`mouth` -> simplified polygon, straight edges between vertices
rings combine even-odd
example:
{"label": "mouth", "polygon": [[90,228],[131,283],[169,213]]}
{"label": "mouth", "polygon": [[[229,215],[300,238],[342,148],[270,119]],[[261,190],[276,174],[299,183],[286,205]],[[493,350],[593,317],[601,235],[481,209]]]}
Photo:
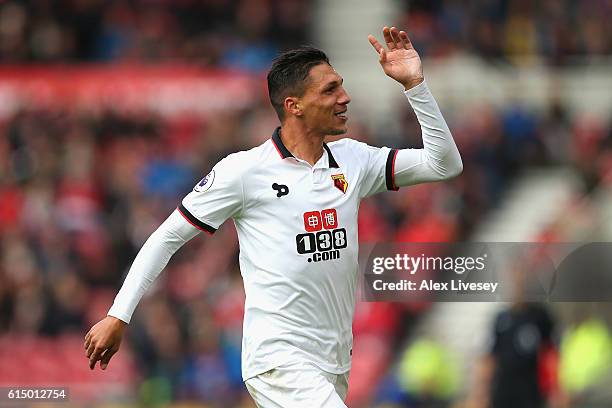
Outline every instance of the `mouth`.
{"label": "mouth", "polygon": [[340,112],[336,112],[335,115],[336,116],[341,119],[345,121],[349,118],[347,116],[347,111],[345,108],[345,110]]}

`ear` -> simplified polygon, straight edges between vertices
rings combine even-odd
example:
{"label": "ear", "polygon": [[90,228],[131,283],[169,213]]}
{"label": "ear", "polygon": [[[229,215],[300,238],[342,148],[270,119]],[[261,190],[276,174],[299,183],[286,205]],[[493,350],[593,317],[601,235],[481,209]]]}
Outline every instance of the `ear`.
{"label": "ear", "polygon": [[288,113],[298,117],[302,116],[303,112],[302,111],[302,105],[298,97],[287,97],[284,101],[284,105],[285,109]]}

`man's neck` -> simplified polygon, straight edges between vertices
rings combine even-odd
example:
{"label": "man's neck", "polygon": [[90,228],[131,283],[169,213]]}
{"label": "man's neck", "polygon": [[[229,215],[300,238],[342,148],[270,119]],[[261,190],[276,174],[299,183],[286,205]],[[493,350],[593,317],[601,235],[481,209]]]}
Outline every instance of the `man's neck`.
{"label": "man's neck", "polygon": [[312,166],[323,156],[323,147],[324,135],[317,135],[303,128],[298,124],[284,123],[281,128],[280,135],[282,141],[286,148],[292,153],[294,157],[307,161]]}

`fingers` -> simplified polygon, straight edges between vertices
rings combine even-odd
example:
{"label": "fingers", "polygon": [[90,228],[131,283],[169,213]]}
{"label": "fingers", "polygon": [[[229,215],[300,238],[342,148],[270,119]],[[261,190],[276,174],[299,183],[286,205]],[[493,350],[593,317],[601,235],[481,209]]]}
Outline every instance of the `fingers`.
{"label": "fingers", "polygon": [[118,347],[114,347],[109,349],[103,354],[101,358],[101,362],[100,366],[104,371],[106,369],[113,355],[118,351]]}
{"label": "fingers", "polygon": [[382,49],[383,51],[384,49],[382,45],[381,45],[373,35],[368,35],[368,39],[370,43],[376,51],[379,55]]}
{"label": "fingers", "polygon": [[393,50],[397,48],[397,45],[392,36],[390,28],[385,26],[383,29],[383,34],[385,42],[389,50]]}
{"label": "fingers", "polygon": [[90,344],[91,336],[90,332],[88,332],[85,337],[84,345],[84,349],[86,350],[88,349]]}
{"label": "fingers", "polygon": [[90,342],[86,351],[86,357],[89,358],[91,357],[94,352],[96,348],[96,345],[94,341],[90,341]]}
{"label": "fingers", "polygon": [[[398,30],[395,26],[390,28],[385,26],[383,29],[383,34],[385,42],[389,51],[397,49],[412,49],[413,47],[411,42],[406,32]],[[384,47],[378,42],[374,36],[368,34],[368,40],[379,54],[384,51]]]}
{"label": "fingers", "polygon": [[86,351],[86,357],[89,361],[89,366],[92,371],[95,367],[96,363],[100,360],[100,367],[105,370],[111,358],[118,350],[121,342],[121,338],[125,323],[118,323],[120,320],[112,319],[106,319],[97,323],[90,330],[85,336],[84,347]]}
{"label": "fingers", "polygon": [[404,48],[401,37],[400,38],[399,30],[395,27],[391,27],[390,32],[391,37],[395,46],[395,49],[399,49]]}
{"label": "fingers", "polygon": [[104,350],[101,348],[96,347],[93,352],[89,358],[89,366],[91,370],[93,370],[98,360],[101,360],[101,356]]}
{"label": "fingers", "polygon": [[[109,352],[106,347],[98,346],[101,342],[98,340],[93,339],[93,336],[90,331],[85,337],[85,343],[84,345],[86,349],[86,356],[89,360],[89,367],[93,370],[97,361],[103,359],[102,354],[106,355],[105,351]],[[109,361],[112,356],[111,353],[108,357]],[[106,365],[109,364],[107,360]]]}
{"label": "fingers", "polygon": [[368,35],[368,39],[370,43],[379,55],[379,61],[382,65],[386,60],[386,52],[384,48],[377,40],[374,36],[370,35]]}
{"label": "fingers", "polygon": [[401,31],[400,30],[399,35],[402,41],[402,43],[405,49],[412,49],[413,47],[411,42],[406,32],[405,31]]}

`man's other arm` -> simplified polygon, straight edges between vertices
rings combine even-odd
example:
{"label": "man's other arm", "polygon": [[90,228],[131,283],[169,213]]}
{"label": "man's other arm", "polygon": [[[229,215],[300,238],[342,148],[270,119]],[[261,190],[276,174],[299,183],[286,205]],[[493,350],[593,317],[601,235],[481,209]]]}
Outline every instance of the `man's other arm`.
{"label": "man's other arm", "polygon": [[149,237],[137,255],[119,292],[116,297],[107,317],[102,320],[92,327],[85,337],[85,345],[86,355],[89,360],[90,369],[94,368],[99,359],[101,369],[106,369],[111,358],[119,349],[125,327],[129,322],[136,307],[143,295],[165,267],[174,253],[183,245],[201,232],[184,219],[177,209]]}

